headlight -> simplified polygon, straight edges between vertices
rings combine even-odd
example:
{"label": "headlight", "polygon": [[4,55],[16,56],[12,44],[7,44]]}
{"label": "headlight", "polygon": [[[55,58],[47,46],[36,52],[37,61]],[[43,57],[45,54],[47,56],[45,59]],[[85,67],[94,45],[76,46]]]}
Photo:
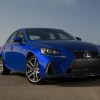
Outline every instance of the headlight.
{"label": "headlight", "polygon": [[60,54],[60,51],[58,51],[54,49],[42,48],[41,49],[41,53],[44,54],[52,54],[50,55],[55,54]]}

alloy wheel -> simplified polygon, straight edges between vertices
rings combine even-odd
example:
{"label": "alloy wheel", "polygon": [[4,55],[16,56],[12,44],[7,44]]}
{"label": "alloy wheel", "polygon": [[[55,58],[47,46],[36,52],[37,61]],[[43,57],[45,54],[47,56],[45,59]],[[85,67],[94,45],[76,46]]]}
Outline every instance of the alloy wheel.
{"label": "alloy wheel", "polygon": [[2,58],[0,56],[0,74],[2,74],[3,70],[3,66],[4,66]]}
{"label": "alloy wheel", "polygon": [[26,67],[26,75],[29,81],[33,82],[31,83],[36,83],[40,81],[41,80],[39,70],[37,59],[35,57],[31,57],[27,62]]}

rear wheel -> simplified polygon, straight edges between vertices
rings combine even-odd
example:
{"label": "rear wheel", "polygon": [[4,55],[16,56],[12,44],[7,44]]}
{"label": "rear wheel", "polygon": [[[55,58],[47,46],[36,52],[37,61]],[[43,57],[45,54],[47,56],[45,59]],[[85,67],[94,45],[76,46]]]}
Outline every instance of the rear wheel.
{"label": "rear wheel", "polygon": [[4,62],[2,56],[0,56],[0,74],[3,75],[9,75],[10,74],[10,70],[5,67]]}
{"label": "rear wheel", "polygon": [[36,58],[37,57],[32,56],[28,58],[30,59],[27,60],[26,67],[26,76],[28,80],[29,81],[34,84],[44,84],[44,80],[40,77],[39,67],[38,66],[38,62]]}

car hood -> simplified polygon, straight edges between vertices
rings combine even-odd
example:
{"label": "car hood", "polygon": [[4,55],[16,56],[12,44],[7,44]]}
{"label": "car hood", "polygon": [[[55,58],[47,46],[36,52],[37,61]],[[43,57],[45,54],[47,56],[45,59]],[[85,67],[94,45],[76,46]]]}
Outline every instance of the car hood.
{"label": "car hood", "polygon": [[41,47],[47,48],[45,47],[50,48],[48,47],[58,49],[62,49],[70,51],[98,51],[98,46],[94,44],[88,42],[73,40],[50,40],[46,41],[41,41],[37,42],[40,46]]}

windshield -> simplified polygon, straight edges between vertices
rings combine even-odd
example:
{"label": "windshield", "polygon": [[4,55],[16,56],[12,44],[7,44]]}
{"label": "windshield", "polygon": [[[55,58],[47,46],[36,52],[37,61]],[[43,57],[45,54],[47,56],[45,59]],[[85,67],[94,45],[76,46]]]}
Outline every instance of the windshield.
{"label": "windshield", "polygon": [[27,32],[29,39],[30,40],[74,40],[74,37],[69,34],[68,33],[61,30],[53,29],[28,29]]}

